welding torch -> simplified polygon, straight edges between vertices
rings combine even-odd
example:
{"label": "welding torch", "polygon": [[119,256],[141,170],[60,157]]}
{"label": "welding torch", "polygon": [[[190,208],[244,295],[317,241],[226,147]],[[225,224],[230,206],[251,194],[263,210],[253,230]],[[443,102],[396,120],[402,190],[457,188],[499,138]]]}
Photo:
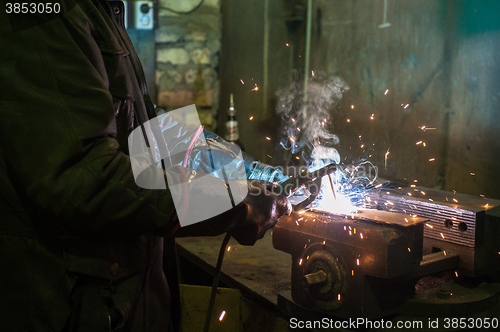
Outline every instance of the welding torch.
{"label": "welding torch", "polygon": [[[273,192],[282,194],[288,198],[292,196],[302,189],[307,189],[310,194],[305,200],[293,206],[294,211],[298,211],[304,208],[316,199],[320,191],[322,178],[326,175],[330,175],[336,171],[337,167],[335,163],[332,163],[313,172],[310,172],[305,169],[302,169],[300,174],[272,187]],[[333,191],[333,185],[330,178],[330,182]]]}

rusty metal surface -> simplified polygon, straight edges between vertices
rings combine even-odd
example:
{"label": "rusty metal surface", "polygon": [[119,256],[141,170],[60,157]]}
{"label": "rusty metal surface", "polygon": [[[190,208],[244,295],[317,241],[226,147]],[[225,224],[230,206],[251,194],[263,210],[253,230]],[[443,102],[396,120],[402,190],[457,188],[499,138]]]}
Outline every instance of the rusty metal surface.
{"label": "rusty metal surface", "polygon": [[424,228],[424,254],[432,253],[440,250],[450,252],[459,255],[459,273],[470,277],[475,277],[493,274],[500,269],[500,241],[496,240],[500,237],[500,201],[496,200],[420,187],[402,189],[403,194],[389,193],[384,193],[372,196],[372,206],[375,208],[428,218]]}
{"label": "rusty metal surface", "polygon": [[[273,248],[271,232],[269,232],[253,246],[241,246],[232,238],[229,243],[230,249],[226,252],[222,266],[221,282],[229,286],[252,293],[261,299],[276,306],[279,292],[290,290],[291,286],[291,256]],[[189,237],[176,239],[179,255],[183,256],[212,275],[215,268],[218,252],[224,236],[212,237]]]}

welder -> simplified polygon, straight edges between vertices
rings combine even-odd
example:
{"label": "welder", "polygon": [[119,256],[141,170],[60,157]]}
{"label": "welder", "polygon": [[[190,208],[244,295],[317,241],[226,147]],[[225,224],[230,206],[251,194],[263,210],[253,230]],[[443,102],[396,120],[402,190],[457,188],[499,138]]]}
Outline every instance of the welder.
{"label": "welder", "polygon": [[[241,161],[246,174],[249,194],[235,207],[219,215],[187,227],[181,227],[170,190],[152,190],[139,187],[134,179],[126,139],[134,129],[157,115],[147,92],[143,71],[124,26],[124,7],[121,1],[79,0],[60,2],[60,11],[56,14],[22,12],[15,14],[9,6],[0,9],[0,266],[0,322],[2,331],[164,331],[169,329],[169,291],[162,265],[164,237],[229,234],[242,244],[254,244],[291,206],[284,196],[268,191],[268,182],[282,182],[285,178],[278,170],[254,160],[246,154]],[[184,168],[204,172],[207,157],[216,168],[235,157],[232,144],[205,130],[204,137],[213,147],[208,157],[193,150]],[[192,133],[183,123],[169,118],[170,130],[189,141]],[[181,165],[162,165],[162,173]]]}

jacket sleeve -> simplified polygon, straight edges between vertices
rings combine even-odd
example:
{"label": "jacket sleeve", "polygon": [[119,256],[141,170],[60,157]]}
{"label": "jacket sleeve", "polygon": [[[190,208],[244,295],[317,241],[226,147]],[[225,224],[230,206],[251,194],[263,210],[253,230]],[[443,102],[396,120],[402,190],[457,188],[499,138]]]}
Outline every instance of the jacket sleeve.
{"label": "jacket sleeve", "polygon": [[[96,232],[114,232],[153,233],[159,235],[168,235],[177,224],[173,201],[169,190],[148,190],[139,188],[134,181],[128,156],[120,151],[116,136],[115,115],[113,105],[114,96],[110,91],[110,78],[106,66],[127,56],[125,52],[105,38],[95,35],[96,24],[105,24],[110,17],[104,17],[97,9],[81,8],[87,1],[82,1],[74,9],[58,18],[32,28],[13,32],[5,14],[0,14],[0,80],[3,84],[0,93],[0,150],[18,192],[31,204],[30,213],[43,214],[52,222],[55,229]],[[117,79],[124,73],[116,72]]]}

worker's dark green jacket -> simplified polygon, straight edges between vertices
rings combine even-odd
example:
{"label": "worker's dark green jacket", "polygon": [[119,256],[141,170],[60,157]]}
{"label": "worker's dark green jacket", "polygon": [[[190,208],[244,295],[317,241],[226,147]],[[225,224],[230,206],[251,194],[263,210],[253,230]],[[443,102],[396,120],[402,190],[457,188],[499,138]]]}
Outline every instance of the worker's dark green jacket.
{"label": "worker's dark green jacket", "polygon": [[170,190],[144,190],[135,185],[127,151],[127,134],[153,110],[142,79],[142,70],[123,26],[123,5],[120,1],[107,3],[96,0],[79,0],[72,3],[63,1],[63,15],[31,27],[23,28],[24,20],[16,21],[0,7],[0,331],[58,331],[76,328],[88,332],[109,330],[120,326],[123,330],[146,331],[166,331],[169,314],[168,287],[162,271],[162,236],[168,235],[177,223]]}

